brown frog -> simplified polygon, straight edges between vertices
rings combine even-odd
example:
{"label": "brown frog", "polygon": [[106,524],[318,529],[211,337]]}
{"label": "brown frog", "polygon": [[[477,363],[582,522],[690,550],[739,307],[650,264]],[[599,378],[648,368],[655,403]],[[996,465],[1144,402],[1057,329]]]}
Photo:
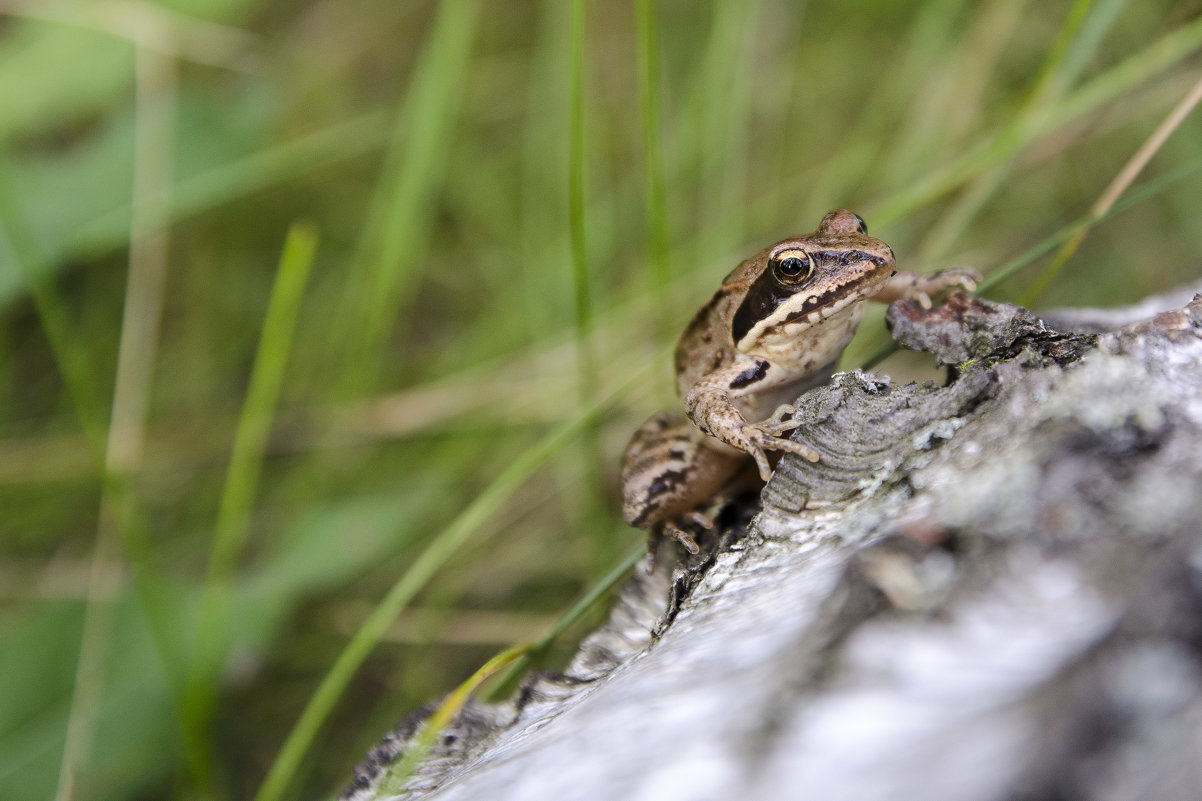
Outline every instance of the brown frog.
{"label": "brown frog", "polygon": [[827,381],[855,331],[867,301],[887,302],[911,298],[929,307],[933,295],[956,285],[972,291],[981,277],[972,270],[954,269],[927,275],[895,271],[895,255],[886,243],[868,236],[863,219],[846,209],[827,213],[814,233],[781,241],[740,264],[699,311],[680,338],[674,355],[678,389],[686,413],[657,413],[636,432],[626,450],[621,469],[626,523],[650,530],[649,559],[663,534],[673,537],[694,554],[699,548],[686,526],[712,527],[712,519],[702,510],[746,470],[749,455],[766,483],[773,467],[768,452],[790,452],[814,462],[820,457],[811,448],[780,436],[796,427],[790,402],[806,390]]}

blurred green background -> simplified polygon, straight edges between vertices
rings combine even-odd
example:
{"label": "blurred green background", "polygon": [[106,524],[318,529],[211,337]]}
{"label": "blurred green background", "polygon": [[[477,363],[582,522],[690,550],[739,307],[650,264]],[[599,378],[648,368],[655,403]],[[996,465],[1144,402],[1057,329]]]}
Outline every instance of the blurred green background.
{"label": "blurred green background", "polygon": [[[506,645],[537,639],[575,599],[643,540],[617,516],[616,465],[626,438],[648,413],[673,402],[667,350],[691,314],[741,257],[785,235],[808,232],[830,208],[855,209],[909,268],[1023,266],[987,294],[1049,305],[1119,305],[1198,277],[1202,230],[1202,120],[1186,117],[1123,196],[1137,201],[1099,223],[1054,278],[1029,250],[1081,219],[1160,122],[1202,76],[1202,3],[1010,0],[847,3],[398,0],[0,0],[0,799],[321,798],[339,790],[364,752],[405,713],[445,693]],[[553,668],[601,612],[594,609],[542,661]],[[848,354],[851,367],[883,336],[877,315]],[[283,761],[275,760],[308,703],[314,710]],[[367,619],[386,631],[366,630],[348,655],[343,649]],[[316,690],[341,653],[340,677]]]}

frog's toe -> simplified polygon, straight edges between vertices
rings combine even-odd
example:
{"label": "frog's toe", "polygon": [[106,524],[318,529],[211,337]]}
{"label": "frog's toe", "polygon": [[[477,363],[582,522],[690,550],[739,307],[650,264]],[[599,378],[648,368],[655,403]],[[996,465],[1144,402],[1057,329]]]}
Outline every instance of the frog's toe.
{"label": "frog's toe", "polygon": [[819,461],[819,454],[812,448],[805,444],[786,439],[781,439],[777,438],[774,449],[798,455],[811,462],[815,462]]}
{"label": "frog's toe", "polygon": [[714,525],[714,520],[709,516],[699,511],[694,510],[687,513],[682,518],[683,522],[691,524],[707,530],[712,529]]}
{"label": "frog's toe", "polygon": [[699,553],[699,546],[691,534],[678,526],[670,522],[665,524],[664,529],[665,534],[677,540],[691,554],[695,554]]}
{"label": "frog's toe", "polygon": [[650,576],[654,574],[657,563],[656,552],[655,546],[650,542],[644,559],[644,567],[646,575]]}
{"label": "frog's toe", "polygon": [[970,268],[953,268],[936,272],[933,277],[937,278],[943,288],[960,287],[970,292],[975,291],[983,279],[979,272]]}
{"label": "frog's toe", "polygon": [[770,464],[763,447],[754,446],[748,451],[755,461],[761,480],[766,482],[770,479],[772,470]]}
{"label": "frog's toe", "polygon": [[697,525],[706,529],[712,528],[714,522],[699,511],[691,511],[676,520],[664,520],[651,527],[649,531],[645,561],[645,570],[648,575],[654,574],[657,562],[657,555],[661,542],[667,538],[676,540],[691,554],[696,554],[701,551],[693,535],[682,526],[686,524]]}
{"label": "frog's toe", "polygon": [[663,526],[659,525],[655,525],[650,528],[648,532],[647,547],[644,564],[646,574],[650,575],[654,574],[657,564],[657,556],[660,545],[663,539]]}
{"label": "frog's toe", "polygon": [[778,408],[764,423],[760,424],[761,429],[774,437],[798,427],[799,421],[792,418],[796,411],[796,407],[791,404],[784,404]]}
{"label": "frog's toe", "polygon": [[983,279],[980,273],[975,270],[965,268],[952,271],[952,275],[954,279],[953,285],[958,285],[967,291],[972,292],[976,290]]}

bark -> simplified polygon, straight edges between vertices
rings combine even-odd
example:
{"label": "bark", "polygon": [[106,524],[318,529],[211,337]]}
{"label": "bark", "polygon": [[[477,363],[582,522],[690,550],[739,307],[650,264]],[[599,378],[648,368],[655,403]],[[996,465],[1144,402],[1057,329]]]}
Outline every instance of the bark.
{"label": "bark", "polygon": [[[932,311],[902,301],[888,311],[893,334],[902,347],[927,350],[949,367],[949,383],[893,386],[887,377],[848,372],[802,397],[797,437],[821,453],[817,465],[786,457],[762,495],[763,511],[747,526],[739,508],[696,558],[629,581],[608,624],[589,638],[564,676],[535,676],[505,705],[469,704],[399,793],[401,797],[451,799],[949,799],[1194,799],[1202,797],[1202,335],[1202,294],[1178,310],[1143,319],[1060,313],[1042,320],[1022,308],[957,294]],[[361,765],[347,799],[392,798],[381,779],[421,721],[409,719]]]}

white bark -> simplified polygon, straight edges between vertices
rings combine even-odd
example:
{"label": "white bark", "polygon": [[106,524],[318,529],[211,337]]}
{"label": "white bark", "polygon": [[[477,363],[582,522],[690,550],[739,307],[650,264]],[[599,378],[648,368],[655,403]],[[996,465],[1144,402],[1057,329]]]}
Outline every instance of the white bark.
{"label": "white bark", "polygon": [[[1202,295],[1184,309],[1101,335],[1057,330],[1021,309],[957,295],[935,310],[894,303],[889,318],[901,345],[927,349],[955,367],[951,383],[898,386],[864,373],[843,374],[802,398],[797,436],[822,454],[818,465],[786,458],[763,494],[764,511],[748,529],[730,527],[672,573],[631,579],[609,624],[589,639],[564,677],[533,679],[509,704],[469,706],[408,783],[404,797],[451,799],[948,799],[1194,799],[1202,797],[1202,362]],[[403,748],[418,720],[410,720],[364,764],[350,798],[383,798],[372,778]],[[1064,323],[1086,330],[1106,323],[1098,316]]]}

